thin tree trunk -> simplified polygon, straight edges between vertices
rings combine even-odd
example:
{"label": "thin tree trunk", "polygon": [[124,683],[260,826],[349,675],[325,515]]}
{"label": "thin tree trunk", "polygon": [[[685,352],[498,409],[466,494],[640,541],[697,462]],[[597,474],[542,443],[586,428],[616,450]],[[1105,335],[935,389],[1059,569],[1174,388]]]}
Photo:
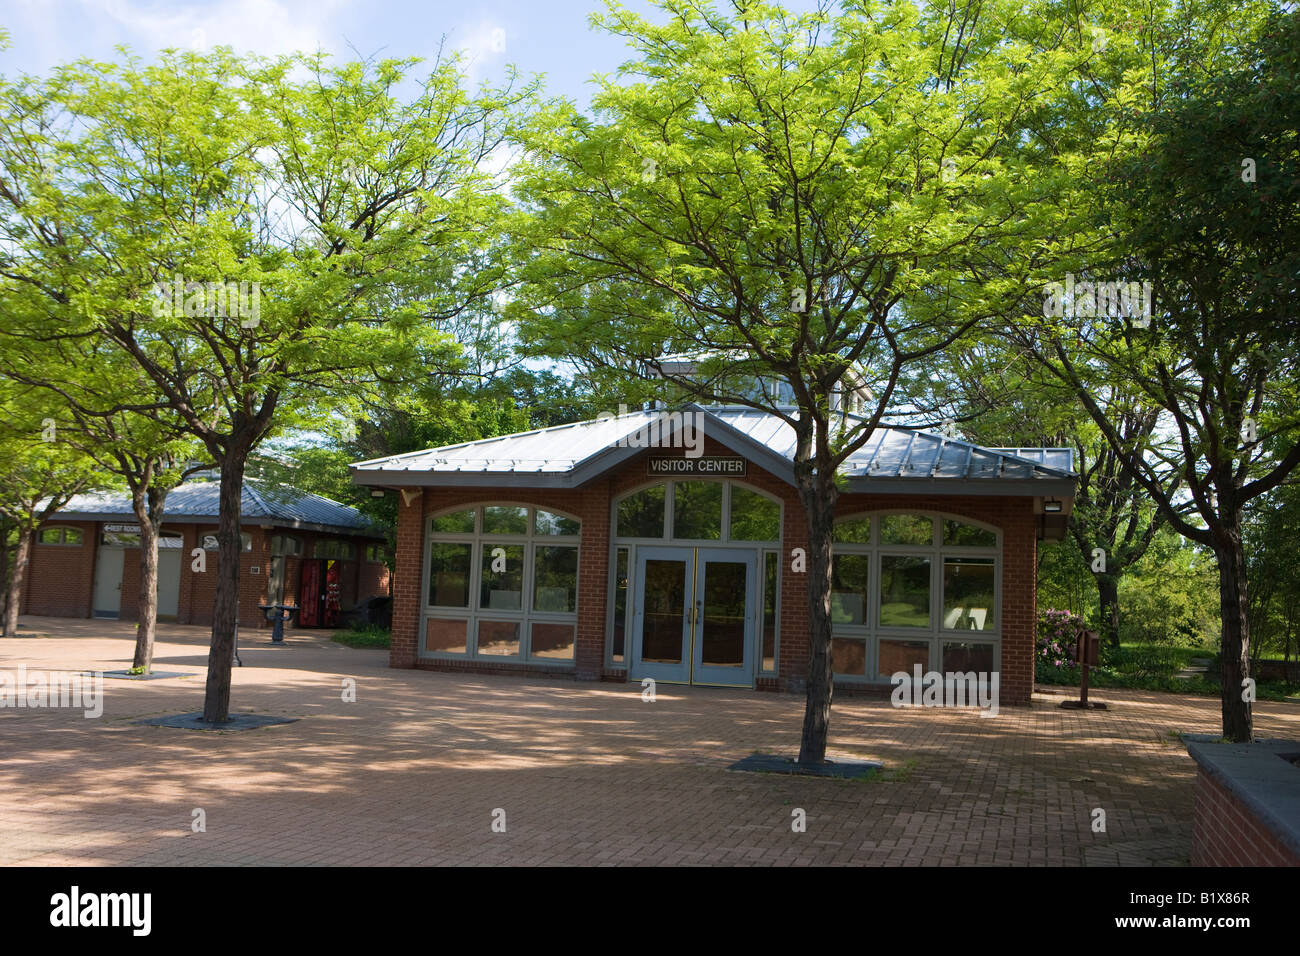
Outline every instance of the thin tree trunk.
{"label": "thin tree trunk", "polygon": [[141,531],[140,586],[136,643],[132,669],[143,669],[143,673],[150,673],[155,642],[158,601],[158,541],[166,492],[151,487],[136,489],[132,496],[133,509]]}
{"label": "thin tree trunk", "polygon": [[1222,621],[1221,654],[1223,672],[1221,694],[1223,736],[1232,742],[1248,742],[1252,740],[1253,726],[1251,703],[1243,699],[1243,683],[1250,675],[1250,655],[1248,601],[1246,569],[1239,516],[1227,515],[1222,529],[1217,532],[1215,550],[1219,565]]}
{"label": "thin tree trunk", "polygon": [[831,603],[833,514],[838,493],[833,481],[825,482],[819,474],[800,480],[800,491],[809,528],[807,581],[809,606],[810,646],[806,703],[798,763],[810,765],[825,764],[833,690],[833,677]]}
{"label": "thin tree trunk", "polygon": [[3,637],[16,637],[17,633],[21,596],[35,534],[35,529],[18,526],[18,538],[12,573],[9,583],[4,618]]}
{"label": "thin tree trunk", "polygon": [[240,562],[241,553],[240,534],[241,496],[247,449],[230,447],[222,458],[219,498],[218,551],[218,567],[207,572],[217,574],[216,590],[203,719],[209,722],[226,721],[229,712],[231,671],[239,607]]}
{"label": "thin tree trunk", "polygon": [[11,566],[11,550],[8,536],[12,522],[7,517],[0,517],[0,628],[2,628],[9,601],[8,585]]}

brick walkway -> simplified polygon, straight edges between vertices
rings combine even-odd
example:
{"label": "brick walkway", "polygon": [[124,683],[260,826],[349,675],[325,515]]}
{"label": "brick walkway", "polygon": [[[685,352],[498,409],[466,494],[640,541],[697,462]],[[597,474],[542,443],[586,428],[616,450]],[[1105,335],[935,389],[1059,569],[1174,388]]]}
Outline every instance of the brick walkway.
{"label": "brick walkway", "polygon": [[[268,632],[245,633],[244,667],[234,669],[233,709],[299,717],[299,722],[240,733],[210,733],[135,726],[137,718],[202,709],[207,633],[201,628],[162,625],[154,667],[195,676],[144,683],[105,679],[106,707],[101,720],[85,720],[79,710],[0,710],[0,864],[102,864],[996,864],[1069,865],[1186,864],[1190,852],[1193,764],[1174,732],[1219,732],[1218,700],[1131,691],[1103,691],[1111,711],[1086,715],[1057,709],[1060,697],[1037,694],[1033,705],[981,720],[975,711],[895,710],[885,701],[842,699],[832,713],[832,756],[878,758],[890,768],[884,780],[855,782],[727,772],[726,765],[755,751],[796,752],[803,702],[794,696],[664,687],[653,704],[641,701],[639,687],[389,670],[386,652],[345,649],[317,634],[290,633],[290,648],[267,647]],[[0,669],[105,670],[129,667],[132,624],[24,617],[22,632],[48,636],[0,640]],[[1300,704],[1261,703],[1256,710],[1257,735],[1300,739]],[[1092,809],[1106,810],[1106,833],[1091,832]],[[357,703],[341,700],[346,676],[357,680]],[[806,810],[807,832],[791,832],[794,809]],[[506,833],[492,833],[493,810],[505,810]],[[190,830],[195,808],[206,813],[206,833]]]}

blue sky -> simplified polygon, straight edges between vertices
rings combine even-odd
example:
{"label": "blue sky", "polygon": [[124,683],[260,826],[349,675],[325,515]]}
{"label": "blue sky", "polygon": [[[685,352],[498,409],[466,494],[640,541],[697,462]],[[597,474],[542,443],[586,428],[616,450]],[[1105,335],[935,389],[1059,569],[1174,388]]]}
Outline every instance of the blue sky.
{"label": "blue sky", "polygon": [[[547,92],[572,98],[585,108],[594,89],[588,81],[594,73],[612,73],[629,55],[622,39],[591,30],[587,16],[604,6],[600,0],[503,0],[486,3],[408,0],[6,0],[0,7],[0,26],[10,31],[11,46],[0,53],[0,74],[46,73],[55,65],[83,57],[105,60],[118,59],[115,47],[124,44],[147,61],[164,47],[207,48],[222,44],[267,55],[320,49],[342,58],[434,56],[444,35],[448,46],[466,51],[472,81],[499,79],[511,62],[525,74],[544,73]],[[646,13],[652,8],[643,0],[625,0],[626,7]],[[812,3],[790,3],[804,9]]]}

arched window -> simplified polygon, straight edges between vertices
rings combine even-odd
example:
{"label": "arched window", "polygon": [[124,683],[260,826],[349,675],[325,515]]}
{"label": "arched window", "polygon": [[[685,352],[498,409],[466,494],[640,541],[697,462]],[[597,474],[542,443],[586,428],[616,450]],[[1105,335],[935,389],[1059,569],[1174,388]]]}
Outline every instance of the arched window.
{"label": "arched window", "polygon": [[43,545],[66,546],[82,546],[84,539],[83,533],[81,529],[70,527],[46,527],[41,529],[37,539],[39,544]]}
{"label": "arched window", "polygon": [[484,505],[456,510],[432,517],[428,524],[424,594],[424,628],[420,651],[422,655],[527,660],[542,663],[572,663],[575,653],[580,522],[574,517],[546,509],[517,505]]}
{"label": "arched window", "polygon": [[781,536],[781,502],[733,481],[699,480],[683,480],[652,484],[625,495],[616,502],[614,537],[621,539],[672,539],[688,541],[717,541],[741,543],[778,543]]}
{"label": "arched window", "polygon": [[832,659],[837,679],[887,681],[897,672],[912,674],[918,664],[923,670],[992,672],[997,668],[1000,648],[1000,534],[995,530],[955,516],[924,513],[879,513],[841,518],[835,525],[832,565]]}

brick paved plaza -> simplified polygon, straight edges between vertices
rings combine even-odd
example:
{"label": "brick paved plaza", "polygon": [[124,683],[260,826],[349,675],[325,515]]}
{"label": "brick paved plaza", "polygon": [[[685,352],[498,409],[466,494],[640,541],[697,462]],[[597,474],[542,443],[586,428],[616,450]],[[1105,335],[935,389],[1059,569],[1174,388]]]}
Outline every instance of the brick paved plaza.
{"label": "brick paved plaza", "polygon": [[[201,710],[207,650],[207,629],[163,624],[154,668],[193,676],[145,682],[106,679],[103,718],[85,720],[80,710],[0,710],[0,863],[11,865],[142,864],[873,864],[1186,865],[1190,852],[1194,765],[1175,733],[1219,731],[1218,700],[1133,691],[1101,691],[1111,710],[1086,715],[1057,708],[1060,697],[1038,691],[1031,707],[1005,708],[992,720],[973,711],[895,710],[884,700],[840,699],[833,710],[831,756],[879,758],[888,767],[881,779],[857,782],[729,772],[727,765],[756,751],[796,752],[804,701],[788,695],[660,686],[657,702],[642,702],[639,686],[390,670],[386,653],[332,645],[322,633],[290,633],[288,648],[268,647],[269,631],[244,632],[243,667],[234,669],[233,710],[303,718],[294,723],[237,733],[196,732],[135,725],[140,718]],[[130,666],[132,623],[24,617],[19,639],[0,640],[0,669],[111,670]],[[1300,704],[1261,703],[1256,708],[1257,736],[1300,738]],[[346,677],[356,678],[357,703],[341,700]],[[1092,833],[1091,813],[1106,810],[1106,833]],[[791,832],[796,807],[807,813],[807,832]],[[206,814],[206,833],[191,832],[194,809]],[[491,831],[496,808],[506,811],[506,833]]]}

